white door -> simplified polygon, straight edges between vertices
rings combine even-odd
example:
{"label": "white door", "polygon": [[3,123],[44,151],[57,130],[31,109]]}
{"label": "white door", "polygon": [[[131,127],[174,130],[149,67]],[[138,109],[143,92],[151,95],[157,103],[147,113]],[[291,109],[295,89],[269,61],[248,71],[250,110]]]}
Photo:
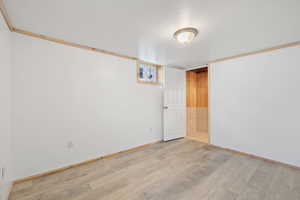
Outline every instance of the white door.
{"label": "white door", "polygon": [[164,141],[166,141],[178,138],[185,137],[186,135],[186,79],[185,70],[175,69],[176,68],[171,68],[165,67],[165,77],[164,100]]}

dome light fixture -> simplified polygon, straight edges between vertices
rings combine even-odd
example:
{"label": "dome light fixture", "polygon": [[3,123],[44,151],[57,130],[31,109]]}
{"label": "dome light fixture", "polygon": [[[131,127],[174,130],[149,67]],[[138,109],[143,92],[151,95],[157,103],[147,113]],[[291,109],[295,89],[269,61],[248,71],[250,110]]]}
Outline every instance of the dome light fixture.
{"label": "dome light fixture", "polygon": [[197,36],[198,32],[199,31],[195,28],[189,27],[185,28],[184,28],[177,30],[174,34],[174,38],[180,43],[186,44],[190,42]]}

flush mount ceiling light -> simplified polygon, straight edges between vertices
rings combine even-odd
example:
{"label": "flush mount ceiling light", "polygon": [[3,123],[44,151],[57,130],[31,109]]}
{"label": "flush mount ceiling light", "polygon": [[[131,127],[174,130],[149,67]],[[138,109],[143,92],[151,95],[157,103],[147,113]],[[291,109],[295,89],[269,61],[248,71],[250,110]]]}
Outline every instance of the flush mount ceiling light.
{"label": "flush mount ceiling light", "polygon": [[190,42],[197,36],[198,32],[199,31],[195,28],[190,27],[186,28],[185,28],[177,30],[174,34],[174,38],[179,42],[185,44]]}

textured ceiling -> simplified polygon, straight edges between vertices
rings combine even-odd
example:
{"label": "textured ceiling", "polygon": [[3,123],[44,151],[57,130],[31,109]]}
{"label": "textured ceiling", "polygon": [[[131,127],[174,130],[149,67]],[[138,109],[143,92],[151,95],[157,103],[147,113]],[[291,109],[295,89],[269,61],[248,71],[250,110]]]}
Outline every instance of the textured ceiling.
{"label": "textured ceiling", "polygon": [[[300,28],[299,24],[300,14],[300,0],[167,0],[47,0],[4,0],[13,25],[17,28],[58,38],[64,40],[140,58],[147,61],[167,65],[184,67],[207,63],[210,60],[225,57],[300,40]],[[199,28],[199,35],[192,43],[185,45],[177,43],[172,36],[176,30],[188,26]]]}

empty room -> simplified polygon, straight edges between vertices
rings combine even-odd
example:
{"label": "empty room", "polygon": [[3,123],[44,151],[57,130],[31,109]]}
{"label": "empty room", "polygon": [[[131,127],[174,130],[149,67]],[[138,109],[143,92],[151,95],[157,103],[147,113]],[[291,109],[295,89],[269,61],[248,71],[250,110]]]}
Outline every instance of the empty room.
{"label": "empty room", "polygon": [[0,200],[300,200],[300,25],[300,0],[180,0],[174,1],[150,0],[0,0]]}

